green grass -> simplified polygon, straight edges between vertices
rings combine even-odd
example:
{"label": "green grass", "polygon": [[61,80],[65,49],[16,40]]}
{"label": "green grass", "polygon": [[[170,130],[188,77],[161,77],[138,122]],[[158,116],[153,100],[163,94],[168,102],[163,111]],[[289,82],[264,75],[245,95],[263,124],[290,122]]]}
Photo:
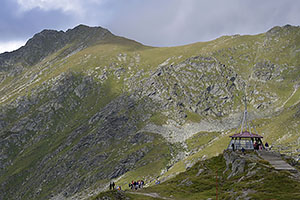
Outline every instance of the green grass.
{"label": "green grass", "polygon": [[190,138],[186,140],[186,142],[189,148],[189,150],[197,149],[198,148],[203,147],[203,145],[208,145],[209,142],[217,136],[219,135],[219,133],[213,132],[201,132],[194,135]]}
{"label": "green grass", "polygon": [[[225,36],[209,42],[202,42],[176,47],[168,47],[160,48],[144,46],[136,42],[119,37],[114,37],[94,45],[66,58],[63,57],[72,44],[49,56],[34,66],[29,66],[17,77],[7,77],[0,85],[4,89],[0,96],[12,95],[0,105],[4,107],[17,98],[24,95],[29,97],[36,94],[45,94],[49,92],[47,87],[42,91],[35,90],[48,81],[50,88],[55,81],[49,81],[62,73],[73,74],[75,86],[80,84],[84,76],[92,76],[94,82],[91,90],[84,99],[80,99],[74,94],[70,94],[63,104],[63,108],[55,112],[54,120],[50,122],[43,122],[45,126],[49,125],[53,129],[47,132],[30,132],[26,137],[31,138],[44,137],[41,141],[33,143],[21,152],[22,148],[12,144],[9,150],[10,154],[9,158],[14,164],[9,166],[4,176],[0,177],[0,183],[7,181],[10,188],[16,188],[24,183],[27,177],[35,171],[38,163],[46,156],[55,151],[59,146],[64,144],[69,134],[82,124],[88,124],[87,120],[106,105],[121,95],[130,95],[130,78],[138,72],[145,72],[131,84],[143,84],[148,77],[157,69],[159,65],[169,59],[168,65],[175,65],[195,56],[212,57],[228,68],[222,72],[225,83],[231,74],[237,73],[239,78],[249,81],[247,91],[251,97],[249,108],[255,110],[254,104],[272,101],[272,97],[278,99],[273,105],[277,107],[281,106],[293,92],[295,84],[299,82],[299,69],[291,66],[299,66],[300,62],[299,55],[295,50],[300,48],[300,38],[297,30],[292,30],[287,34],[280,28],[281,37],[274,36],[267,38],[266,34],[239,36]],[[282,113],[271,113],[271,118],[259,119],[255,121],[259,133],[264,133],[264,140],[271,144],[284,145],[295,149],[297,140],[299,136],[299,118],[296,114],[299,110],[299,102],[300,94],[299,89],[285,105]],[[171,151],[183,151],[178,149],[155,136],[154,142],[144,145],[151,149],[140,162],[120,179],[119,184],[124,185],[132,179],[147,178],[152,181],[169,164]],[[185,171],[185,162],[194,162],[205,157],[209,158],[217,155],[226,149],[230,139],[227,134],[213,133],[199,133],[186,141],[189,150],[194,152],[191,155],[175,164],[161,178]],[[282,69],[286,68],[281,75],[284,80],[278,83],[278,78],[265,82],[258,80],[249,79],[254,69],[254,65],[260,62],[266,62],[277,65]],[[126,149],[128,140],[124,140],[105,150],[115,155],[108,158],[107,164],[116,165],[119,159],[127,156],[142,148],[144,144],[138,144],[119,156],[115,148]],[[24,117],[35,117],[36,109],[56,96],[42,98],[39,103],[32,106],[30,110],[22,116],[17,116],[15,107],[6,112],[7,118],[11,123],[6,130],[12,129],[13,123]],[[150,119],[143,121],[138,121],[136,126],[140,129],[148,122],[163,126],[172,116],[165,116],[162,110],[151,112],[142,109],[143,114],[151,115]],[[47,167],[52,167],[58,162],[60,157],[66,155],[80,140],[86,134],[93,133],[102,122],[98,122],[81,135],[74,139],[70,145],[66,147],[51,160]],[[230,108],[230,112],[236,112],[237,108],[240,108],[242,92],[240,87],[235,93],[232,103],[228,102],[223,105],[216,105],[220,110]],[[172,75],[167,75],[162,78],[154,79],[170,92],[170,87],[178,81]],[[203,116],[184,108],[183,111],[186,115],[185,123],[196,123],[202,120]],[[181,83],[189,93],[201,94],[191,90],[190,86],[204,90],[198,80],[190,80],[185,83]],[[208,188],[202,193],[193,188],[199,195],[191,198],[205,198],[213,194],[213,189]],[[44,188],[40,198],[46,197],[56,184],[55,180]],[[98,168],[91,171],[83,169],[78,169],[80,175],[84,178],[97,173]],[[131,119],[136,119],[139,115],[138,111],[128,111],[124,109],[119,112],[120,116],[128,112]],[[34,83],[28,83],[32,74],[38,74],[39,80]],[[179,100],[185,99],[185,95],[180,88],[176,88]],[[56,133],[54,128],[65,124],[69,125],[63,131]],[[73,100],[79,104],[71,111],[66,109]],[[105,70],[107,74],[107,80],[101,80],[97,79]],[[119,78],[115,75],[115,71],[120,68],[124,69]],[[118,54],[127,54],[126,60],[118,60]],[[84,150],[74,155],[78,158],[89,151]],[[190,188],[183,188],[182,197],[178,193],[178,198],[185,198],[184,194]],[[68,176],[67,180],[61,180],[61,188],[72,178]],[[211,85],[221,80],[210,79],[206,83]],[[30,188],[24,198],[29,196],[34,190]],[[208,178],[207,182],[202,183],[208,187],[212,186]],[[211,77],[214,73],[206,71],[205,75]],[[268,184],[277,183],[280,180],[270,180]],[[141,104],[149,99],[145,98],[136,103]],[[199,71],[183,69],[195,74]],[[263,96],[265,100],[257,100],[257,96]],[[11,132],[7,131],[3,138],[7,137]],[[258,91],[258,95],[252,93],[254,89]],[[206,95],[210,98],[216,98],[212,95]],[[216,61],[206,61],[212,64]],[[221,166],[221,164],[215,160],[216,164]],[[20,90],[13,90],[19,86]],[[168,111],[173,112],[171,107]],[[41,70],[45,70],[40,75]],[[157,107],[153,103],[152,107]],[[227,198],[225,193],[223,198]],[[272,39],[272,43],[268,39]]]}
{"label": "green grass", "polygon": [[[149,193],[154,192],[158,193],[162,196],[167,197],[173,196],[172,199],[202,199],[206,198],[211,197],[215,194],[215,174],[217,169],[221,172],[225,169],[225,165],[224,161],[221,156],[210,159],[210,160],[205,162],[205,167],[209,168],[210,172],[206,172],[200,177],[196,177],[195,174],[197,174],[198,170],[202,165],[197,164],[193,167],[185,172],[181,173],[175,177],[161,184],[150,187],[145,189],[145,192]],[[190,186],[189,183],[193,183]]]}
{"label": "green grass", "polygon": [[296,105],[285,110],[277,115],[274,116],[270,119],[258,120],[257,119],[255,123],[258,125],[257,129],[259,133],[264,133],[264,141],[269,143],[269,144],[277,146],[278,145],[283,145],[289,147],[296,147],[297,143],[297,138],[298,140],[299,135],[298,131],[300,127],[298,122],[299,120],[299,115],[297,118],[296,114],[297,110],[299,113],[299,102],[298,105]]}
{"label": "green grass", "polygon": [[155,124],[161,126],[165,124],[166,124],[166,123],[168,119],[168,117],[161,113],[156,113],[152,115],[149,120],[150,122]]}
{"label": "green grass", "polygon": [[[185,141],[188,147],[189,151],[190,151],[194,152],[192,154],[179,161],[172,166],[167,172],[160,177],[162,179],[172,177],[178,173],[186,171],[186,163],[194,163],[202,159],[208,159],[217,155],[223,152],[224,149],[226,149],[230,141],[229,135],[220,135],[220,133],[214,132],[200,132]],[[220,138],[215,138],[218,137]]]}
{"label": "green grass", "polygon": [[203,117],[198,114],[194,112],[191,112],[187,111],[186,114],[187,116],[186,121],[191,122],[196,122],[196,123],[201,121],[203,118]]}
{"label": "green grass", "polygon": [[99,194],[94,197],[90,198],[90,200],[98,200],[102,199],[109,198],[112,200],[129,200],[133,199],[136,200],[152,200],[157,199],[159,198],[155,198],[148,196],[147,196],[140,194],[133,194],[126,192],[121,191],[114,190],[116,191],[110,191],[102,193]]}
{"label": "green grass", "polygon": [[[164,197],[172,197],[172,199],[200,199],[215,198],[216,194],[216,174],[218,174],[218,194],[220,199],[233,199],[238,197],[244,191],[248,190],[250,191],[248,195],[251,199],[295,199],[299,198],[299,194],[300,182],[290,177],[288,172],[279,172],[271,168],[265,167],[257,162],[253,167],[249,168],[250,164],[254,163],[247,161],[246,163],[245,172],[229,179],[226,177],[230,174],[230,170],[225,173],[224,172],[226,168],[225,161],[222,154],[218,156],[204,161],[199,162],[190,169],[161,184],[144,189],[142,192],[149,193],[155,192]],[[198,176],[195,175],[199,172],[199,168],[205,170]],[[250,171],[257,171],[252,175],[247,175]]]}
{"label": "green grass", "polygon": [[128,183],[129,183],[133,180],[144,180],[145,184],[149,184],[155,180],[157,176],[159,176],[162,169],[164,169],[169,162],[171,158],[170,153],[170,147],[168,143],[162,138],[149,133],[150,135],[155,136],[156,139],[155,139],[151,145],[151,150],[147,154],[137,165],[137,166],[141,165],[139,163],[144,163],[146,164],[142,164],[141,167],[135,169],[124,174],[121,179],[116,182],[118,186],[119,185],[123,187],[121,188],[128,188]]}

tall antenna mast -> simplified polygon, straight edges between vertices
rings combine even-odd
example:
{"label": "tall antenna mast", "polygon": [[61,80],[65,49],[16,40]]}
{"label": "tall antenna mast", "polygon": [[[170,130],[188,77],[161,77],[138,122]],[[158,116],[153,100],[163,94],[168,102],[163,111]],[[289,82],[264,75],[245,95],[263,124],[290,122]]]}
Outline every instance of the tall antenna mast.
{"label": "tall antenna mast", "polygon": [[246,92],[244,87],[244,101],[245,107],[243,119],[242,124],[241,131],[241,135],[243,132],[245,126],[245,131],[247,131],[247,107]]}

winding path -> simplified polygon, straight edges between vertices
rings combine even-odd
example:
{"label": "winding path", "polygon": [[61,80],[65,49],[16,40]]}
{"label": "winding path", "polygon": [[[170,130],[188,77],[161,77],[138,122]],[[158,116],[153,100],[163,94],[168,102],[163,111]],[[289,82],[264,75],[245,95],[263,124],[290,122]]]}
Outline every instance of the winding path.
{"label": "winding path", "polygon": [[296,169],[283,160],[282,159],[279,153],[271,152],[272,151],[268,151],[262,150],[264,151],[258,151],[259,156],[260,156],[265,160],[269,162],[276,170],[286,170],[294,173],[299,172]]}
{"label": "winding path", "polygon": [[[283,109],[286,104],[294,95],[297,91],[298,89],[298,87],[294,87],[294,91],[292,93],[287,99],[284,103],[283,101],[283,103],[280,107],[276,108],[276,111],[278,111],[282,109]],[[300,100],[299,100],[295,103],[294,104],[294,105],[300,102]]]}
{"label": "winding path", "polygon": [[163,197],[162,198],[159,194],[155,193],[149,193],[135,192],[128,192],[126,193],[141,195],[147,196],[160,199],[169,200],[173,200],[171,198]]}

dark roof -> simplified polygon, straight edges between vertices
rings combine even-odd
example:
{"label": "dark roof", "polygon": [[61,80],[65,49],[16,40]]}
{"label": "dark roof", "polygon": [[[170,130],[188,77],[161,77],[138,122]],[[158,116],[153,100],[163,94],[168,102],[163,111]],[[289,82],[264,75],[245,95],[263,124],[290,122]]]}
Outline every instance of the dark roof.
{"label": "dark roof", "polygon": [[234,134],[234,135],[228,137],[235,138],[262,138],[264,137],[257,134],[250,133],[246,131],[245,132],[239,133]]}

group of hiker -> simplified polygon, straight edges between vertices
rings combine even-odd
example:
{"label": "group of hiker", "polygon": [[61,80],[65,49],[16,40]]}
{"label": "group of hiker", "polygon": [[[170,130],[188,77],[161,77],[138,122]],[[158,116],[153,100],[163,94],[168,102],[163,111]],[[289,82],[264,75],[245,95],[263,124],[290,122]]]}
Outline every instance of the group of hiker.
{"label": "group of hiker", "polygon": [[[144,182],[143,180],[133,181],[133,179],[131,183],[129,183],[129,188],[133,190],[134,188],[135,190],[143,188],[145,183]],[[112,190],[122,190],[121,187],[122,186],[116,186],[114,182],[110,182],[109,189]]]}
{"label": "group of hiker", "polygon": [[144,181],[143,180],[133,181],[132,179],[132,182],[128,184],[129,188],[133,190],[133,189],[137,190],[138,189],[143,188],[144,184]]}
{"label": "group of hiker", "polygon": [[114,190],[114,189],[118,190],[122,190],[121,187],[122,186],[116,186],[116,187],[115,189],[115,184],[113,181],[112,183],[110,182],[109,188],[111,189],[109,190]]}
{"label": "group of hiker", "polygon": [[[253,144],[253,148],[256,150],[262,150],[263,148],[263,144],[261,143],[256,142]],[[268,143],[266,142],[265,146],[268,146]]]}
{"label": "group of hiker", "polygon": [[115,183],[114,182],[110,182],[110,185],[109,186],[110,190],[114,190],[115,188]]}
{"label": "group of hiker", "polygon": [[[262,143],[258,143],[257,140],[253,145],[254,150],[263,150],[264,148]],[[267,142],[265,144],[265,150],[269,150],[271,148]],[[234,144],[233,142],[231,145],[233,151],[237,150],[237,149]],[[242,153],[246,152],[245,151],[245,149],[243,146],[241,149]]]}

